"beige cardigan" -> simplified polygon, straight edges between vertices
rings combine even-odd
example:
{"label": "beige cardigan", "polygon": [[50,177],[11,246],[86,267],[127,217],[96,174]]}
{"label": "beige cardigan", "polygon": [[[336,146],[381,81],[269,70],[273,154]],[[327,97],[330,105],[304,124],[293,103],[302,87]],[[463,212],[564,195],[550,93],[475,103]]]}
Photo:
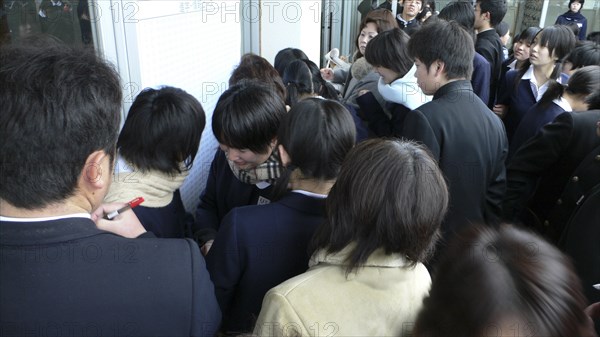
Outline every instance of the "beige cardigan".
{"label": "beige cardigan", "polygon": [[423,298],[428,294],[431,282],[431,278],[425,266],[419,263],[413,268],[406,268],[407,261],[398,254],[385,255],[381,249],[374,252],[369,258],[364,267],[346,277],[344,262],[350,249],[350,245],[340,252],[328,255],[323,251],[318,251],[311,258],[309,270],[279,285],[268,292],[263,300],[262,308],[253,333],[258,336],[397,336],[410,335],[417,314],[421,307]]}

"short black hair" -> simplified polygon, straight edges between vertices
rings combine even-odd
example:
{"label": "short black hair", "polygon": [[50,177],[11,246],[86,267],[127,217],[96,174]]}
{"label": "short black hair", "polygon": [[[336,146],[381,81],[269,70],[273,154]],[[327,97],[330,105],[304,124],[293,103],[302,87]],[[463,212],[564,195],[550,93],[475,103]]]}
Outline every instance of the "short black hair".
{"label": "short black hair", "polygon": [[281,50],[276,54],[273,65],[280,75],[283,76],[284,71],[287,66],[293,61],[298,59],[307,60],[309,59],[307,55],[300,49],[288,47]]}
{"label": "short black hair", "polygon": [[276,137],[281,119],[286,112],[285,103],[272,86],[267,86],[256,80],[244,80],[226,90],[220,97],[215,108],[212,119],[212,130],[218,142],[232,148],[239,149],[248,149],[256,153],[264,154],[269,152],[269,146]]}
{"label": "short black hair", "polygon": [[412,57],[420,60],[428,68],[436,61],[442,61],[445,65],[446,78],[453,79],[461,78],[470,79],[473,71],[474,45],[473,38],[458,22],[441,20],[428,20],[418,31],[414,33],[409,42],[409,53]]}
{"label": "short black hair", "polygon": [[472,4],[466,1],[452,1],[443,8],[438,15],[438,18],[448,21],[455,21],[461,25],[465,29],[472,34],[474,31],[474,27],[475,15]]}
{"label": "short black hair", "polygon": [[432,252],[439,235],[439,230],[446,213],[449,197],[446,183],[439,167],[426,148],[413,142],[388,139],[370,139],[356,145],[347,156],[336,182],[330,192],[326,202],[327,220],[317,230],[310,245],[312,252],[323,248],[329,253],[339,252],[350,244],[355,244],[346,261],[347,274],[361,267],[375,250],[382,249],[387,254],[399,253],[405,256],[411,266],[426,261]]}
{"label": "short black hair", "polygon": [[477,0],[476,3],[479,3],[480,8],[482,13],[490,12],[490,25],[493,27],[499,24],[504,18],[506,14],[507,10],[507,4],[506,0]]}
{"label": "short black hair", "polygon": [[573,2],[577,2],[581,4],[581,5],[580,12],[581,10],[582,9],[585,2],[585,0],[570,0],[569,3],[569,8]]}
{"label": "short black hair", "polygon": [[586,40],[591,41],[597,44],[600,44],[600,31],[594,31],[596,32],[592,32],[587,35]]}
{"label": "short black hair", "polygon": [[200,103],[196,98],[179,88],[165,86],[158,89],[146,88],[135,99],[129,111],[117,143],[120,155],[137,169],[142,171],[155,170],[168,174],[181,173],[182,161],[188,170],[191,168],[199,147],[201,136],[206,123],[205,113]]}
{"label": "short black hair", "polygon": [[367,45],[365,52],[365,58],[373,67],[381,66],[392,70],[397,73],[402,77],[408,72],[414,63],[414,59],[408,54],[408,43],[410,38],[405,32],[398,28],[382,32],[373,38]]}
{"label": "short black hair", "polygon": [[71,47],[55,41],[50,41],[30,46],[3,46],[0,51],[0,100],[2,106],[0,116],[0,158],[2,166],[0,172],[0,197],[15,207],[27,209],[38,209],[54,203],[59,203],[74,195],[86,161],[90,154],[101,150],[108,154],[112,164],[120,123],[122,93],[119,76],[112,66],[90,51]]}
{"label": "short black hair", "polygon": [[564,62],[570,62],[572,65],[572,69],[575,69],[590,65],[596,65],[600,64],[600,45],[590,41],[580,41],[576,47],[565,57]]}
{"label": "short black hair", "polygon": [[508,33],[510,28],[508,23],[507,23],[504,21],[502,21],[494,27],[499,37],[502,37]]}
{"label": "short black hair", "polygon": [[417,317],[413,332],[415,337],[434,336],[453,336],[472,337],[486,335],[488,327],[499,328],[499,324],[518,328],[516,335],[525,334],[539,336],[579,336],[587,318],[584,312],[586,301],[581,289],[580,281],[569,258],[555,247],[537,235],[515,227],[505,225],[497,229],[490,226],[481,227],[473,226],[459,235],[460,239],[451,243],[436,271],[429,295],[424,299],[422,308]]}
{"label": "short black hair", "polygon": [[[342,104],[337,101],[319,98],[308,98],[298,101],[283,118],[278,133],[278,143],[283,146],[291,158],[290,169],[299,169],[303,178],[307,178],[322,181],[332,180],[336,178],[347,154],[355,144],[356,128],[350,113]],[[280,186],[287,187],[291,170],[287,170],[276,183]]]}
{"label": "short black hair", "polygon": [[542,28],[536,27],[528,27],[523,30],[518,36],[519,37],[515,36],[515,40],[522,41],[529,45],[533,42],[533,40],[538,33],[541,29]]}

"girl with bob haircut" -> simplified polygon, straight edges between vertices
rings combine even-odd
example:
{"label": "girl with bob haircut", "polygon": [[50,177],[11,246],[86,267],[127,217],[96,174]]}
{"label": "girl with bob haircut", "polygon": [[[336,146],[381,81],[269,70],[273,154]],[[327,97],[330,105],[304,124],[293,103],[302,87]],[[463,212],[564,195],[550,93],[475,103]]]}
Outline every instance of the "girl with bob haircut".
{"label": "girl with bob haircut", "polygon": [[252,79],[259,80],[274,87],[279,95],[285,100],[286,91],[280,75],[277,71],[265,58],[251,53],[248,53],[243,55],[238,66],[236,68],[232,73],[229,79],[229,85],[232,86],[245,79],[250,80]]}
{"label": "girl with bob haircut", "polygon": [[194,218],[185,211],[179,190],[191,168],[199,147],[202,133],[205,125],[205,113],[200,103],[191,95],[180,89],[172,87],[163,87],[159,89],[146,88],[137,96],[129,111],[117,143],[118,155],[113,182],[105,199],[105,203],[118,202],[126,202],[140,196],[144,197],[144,203],[133,210],[146,230],[153,232],[157,237],[178,238],[189,236]]}
{"label": "girl with bob haircut", "polygon": [[569,79],[568,83],[565,86],[557,82],[551,82],[540,101],[532,106],[521,121],[516,131],[510,146],[509,159],[519,147],[532,137],[545,125],[552,122],[556,117],[566,111],[587,111],[589,107],[587,100],[589,96],[600,91],[600,66],[588,66],[578,69]]}
{"label": "girl with bob haircut", "polygon": [[414,64],[414,58],[409,55],[408,50],[409,36],[399,28],[380,33],[371,41],[366,49],[365,58],[379,75],[378,88],[379,92],[387,102],[387,110],[392,112],[391,117],[388,117],[371,92],[364,92],[357,100],[362,112],[362,116],[369,122],[369,127],[374,134],[380,137],[397,135],[401,133],[404,118],[408,112],[431,100],[431,96],[426,96],[419,87],[415,76],[416,68]]}
{"label": "girl with bob haircut", "polygon": [[415,337],[446,336],[476,337],[481,336],[594,336],[590,320],[584,312],[586,304],[579,280],[568,257],[552,245],[536,235],[514,227],[505,225],[497,229],[489,227],[474,227],[461,235],[462,240],[452,243],[436,273],[428,298],[424,300],[422,309],[417,318],[413,333]]}
{"label": "girl with bob haircut", "polygon": [[312,255],[307,272],[290,279],[269,291],[265,296],[254,334],[261,336],[308,336],[315,322],[333,322],[318,328],[323,330],[334,329],[340,336],[402,336],[410,333],[405,324],[414,321],[430,286],[430,276],[423,263],[431,254],[439,235],[440,225],[446,213],[449,196],[444,178],[439,168],[426,149],[415,143],[397,140],[371,139],[357,145],[347,156],[337,180],[326,201],[326,221],[317,230],[310,244]]}
{"label": "girl with bob haircut", "polygon": [[575,47],[576,39],[572,32],[566,26],[556,25],[544,28],[537,33],[533,40],[530,51],[530,57],[519,70],[511,70],[506,75],[503,93],[492,110],[503,119],[510,144],[515,131],[524,115],[535,103],[541,99],[551,80],[566,84],[568,77],[561,74],[562,67],[561,63],[564,57]]}
{"label": "girl with bob haircut", "polygon": [[223,315],[223,332],[250,331],[260,310],[263,297],[269,289],[290,278],[304,272],[307,268],[309,257],[307,250],[308,243],[315,230],[325,219],[325,200],[340,170],[343,160],[354,145],[355,133],[354,123],[346,110],[340,103],[330,100],[315,98],[307,98],[295,104],[283,118],[278,133],[278,147],[282,163],[286,169],[276,183],[281,198],[271,204],[235,208],[225,217],[212,247],[206,258],[208,270],[215,285],[216,293]]}

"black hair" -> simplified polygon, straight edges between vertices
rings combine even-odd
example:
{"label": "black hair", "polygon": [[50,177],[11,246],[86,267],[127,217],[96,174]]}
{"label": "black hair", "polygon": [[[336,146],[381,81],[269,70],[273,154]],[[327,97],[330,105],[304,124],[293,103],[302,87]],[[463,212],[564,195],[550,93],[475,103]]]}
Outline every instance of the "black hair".
{"label": "black hair", "polygon": [[408,48],[409,36],[399,28],[383,32],[374,37],[368,44],[365,53],[365,58],[372,66],[377,67],[381,66],[390,69],[399,74],[399,77],[403,77],[410,69],[414,62],[414,58],[409,55]]}
{"label": "black hair", "polygon": [[588,96],[596,92],[600,91],[600,66],[595,65],[593,66],[589,66],[583,67],[574,72],[569,79],[567,84],[563,86],[563,85],[553,80],[550,82],[546,91],[538,103],[542,106],[547,106],[555,99],[562,97],[566,92],[572,95],[581,97],[585,100]]}
{"label": "black hair", "polygon": [[326,202],[327,221],[318,228],[310,244],[310,250],[314,252],[322,248],[329,253],[339,252],[350,244],[354,245],[345,262],[347,274],[361,267],[375,250],[382,249],[387,254],[401,253],[407,260],[410,266],[426,261],[432,252],[439,235],[439,229],[447,210],[449,195],[443,175],[436,162],[431,156],[426,148],[413,142],[381,139],[370,139],[356,145],[347,156],[336,182],[330,192]]}
{"label": "black hair", "polygon": [[313,62],[309,60],[303,60],[306,64],[311,72],[313,81],[314,91],[322,97],[328,99],[339,100],[339,95],[337,91],[333,85],[329,82],[323,79],[319,67]]}
{"label": "black hair", "polygon": [[477,0],[476,3],[478,3],[482,13],[490,12],[490,25],[493,27],[499,24],[504,18],[506,14],[507,10],[507,4],[506,0]]}
{"label": "black hair", "polygon": [[517,40],[523,41],[530,45],[535,37],[539,32],[542,29],[538,27],[527,27],[529,28],[525,28],[518,36],[518,39],[515,36],[515,40]]}
{"label": "black hair", "polygon": [[280,96],[284,99],[286,95],[285,86],[278,71],[264,58],[260,56],[251,53],[247,53],[242,56],[239,64],[232,73],[229,79],[229,85],[232,86],[244,79],[254,79],[259,80],[268,85],[272,85]]}
{"label": "black hair", "polygon": [[474,44],[472,37],[460,24],[454,21],[434,20],[429,20],[418,31],[414,33],[409,42],[408,47],[409,54],[414,58],[418,59],[428,68],[436,61],[442,61],[445,65],[446,78],[453,79],[461,78],[470,79],[473,70]]}
{"label": "black hair", "polygon": [[184,163],[186,169],[191,169],[195,157],[198,150],[202,133],[206,124],[205,113],[200,103],[193,96],[178,88],[166,86],[158,89],[148,88],[143,90],[135,99],[130,109],[118,139],[117,146],[122,157],[142,172],[149,170],[157,170],[163,173],[170,174],[181,173],[181,164]]}
{"label": "black hair", "polygon": [[580,12],[583,7],[583,6],[585,2],[585,0],[570,0],[569,3],[569,10],[570,8],[570,7],[573,2],[577,2],[581,4],[581,6],[579,12]]}
{"label": "black hair", "polygon": [[274,67],[281,76],[283,76],[284,71],[287,66],[293,61],[298,59],[305,60],[309,59],[307,55],[301,50],[296,48],[292,48],[288,47],[281,50],[276,54],[274,61]]}
{"label": "black hair", "polygon": [[572,65],[572,69],[575,69],[590,65],[596,65],[600,64],[600,45],[597,44],[590,41],[580,41],[576,47],[565,57],[564,62],[570,62]]}
{"label": "black hair", "polygon": [[[1,162],[0,187],[0,197],[15,207],[27,209],[39,209],[51,204],[62,202],[76,193],[79,179],[87,172],[84,167],[89,156],[96,151],[103,151],[108,154],[107,160],[113,161],[120,122],[122,95],[119,77],[114,68],[91,51],[70,47],[52,40],[28,46],[26,42],[21,46],[3,46],[0,50],[0,100],[2,106],[0,116],[0,158]],[[92,180],[98,177],[84,177]]]}
{"label": "black hair", "polygon": [[307,64],[302,60],[293,60],[286,68],[283,73],[283,80],[286,86],[286,90],[287,94],[285,103],[291,107],[299,101],[303,95],[310,95],[315,94],[315,89],[313,81],[313,76]]}
{"label": "black hair", "polygon": [[443,8],[438,15],[438,18],[443,19],[447,21],[455,21],[461,25],[465,29],[472,34],[474,33],[474,24],[475,16],[471,2],[461,1],[452,1]]}
{"label": "black hair", "polygon": [[414,337],[437,336],[452,336],[471,337],[489,335],[501,335],[506,332],[498,333],[499,328],[511,329],[517,335],[554,336],[579,336],[588,319],[584,311],[586,301],[581,289],[580,281],[569,258],[555,247],[537,235],[515,227],[505,225],[497,229],[490,226],[472,226],[450,245],[434,276],[429,296],[424,299],[422,308],[417,317],[413,332]]}
{"label": "black hair", "polygon": [[494,27],[499,37],[502,37],[508,33],[510,28],[508,23],[507,23],[504,21],[502,21]]}
{"label": "black hair", "polygon": [[588,106],[588,110],[595,110],[600,109],[600,90],[597,90],[592,94],[588,96],[585,100],[585,102]]}
{"label": "black hair", "polygon": [[596,32],[592,32],[587,35],[586,40],[591,41],[597,44],[600,44],[600,31],[594,31]]}
{"label": "black hair", "polygon": [[212,130],[218,142],[232,148],[239,149],[248,149],[256,153],[264,154],[269,152],[271,142],[276,138],[278,128],[281,119],[286,112],[285,103],[272,86],[267,86],[256,80],[244,80],[226,90],[220,97],[215,108],[212,119]]}
{"label": "black hair", "polygon": [[291,172],[295,169],[299,170],[302,178],[314,179],[321,181],[326,181],[335,179],[339,173],[342,163],[350,149],[354,146],[356,134],[356,128],[353,120],[348,110],[340,102],[319,98],[306,98],[296,103],[283,118],[278,133],[278,142],[289,155],[291,162],[286,170],[276,183],[280,195],[282,190],[287,188]]}

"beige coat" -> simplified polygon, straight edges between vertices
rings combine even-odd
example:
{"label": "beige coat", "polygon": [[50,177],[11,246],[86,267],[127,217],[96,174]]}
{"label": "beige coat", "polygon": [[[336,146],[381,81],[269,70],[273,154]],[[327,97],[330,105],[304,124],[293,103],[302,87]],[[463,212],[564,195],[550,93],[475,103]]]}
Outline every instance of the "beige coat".
{"label": "beige coat", "polygon": [[289,280],[270,290],[265,296],[254,332],[258,336],[402,336],[410,334],[417,314],[421,307],[423,298],[428,294],[431,282],[430,276],[425,266],[419,263],[413,268],[407,268],[405,259],[397,254],[386,256],[380,248],[370,256],[364,267],[346,277],[344,262],[350,248],[347,247],[339,253],[326,255],[324,251],[319,251],[312,256],[308,271]]}

